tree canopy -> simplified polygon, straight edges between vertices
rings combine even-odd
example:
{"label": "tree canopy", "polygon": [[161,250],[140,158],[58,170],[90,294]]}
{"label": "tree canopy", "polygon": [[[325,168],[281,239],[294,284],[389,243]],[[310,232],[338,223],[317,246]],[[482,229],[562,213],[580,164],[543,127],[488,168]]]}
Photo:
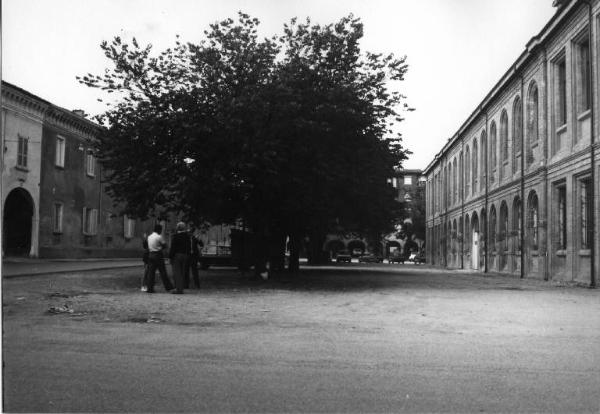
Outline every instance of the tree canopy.
{"label": "tree canopy", "polygon": [[282,34],[261,40],[258,35],[259,20],[240,12],[236,21],[228,19],[211,25],[199,43],[181,42],[178,36],[173,47],[154,55],[151,45],[142,46],[135,40],[125,41],[119,37],[100,45],[112,65],[101,75],[88,74],[78,79],[84,84],[119,96],[97,120],[107,127],[97,142],[98,155],[107,172],[108,191],[114,199],[123,205],[125,213],[142,218],[169,213],[181,214],[192,221],[229,222],[242,218],[253,231],[266,234],[284,234],[296,237],[325,233],[335,225],[361,232],[386,232],[400,213],[393,190],[386,182],[409,153],[402,145],[400,134],[392,131],[393,125],[401,121],[403,111],[409,110],[404,97],[389,86],[403,80],[407,70],[406,57],[360,52],[363,24],[351,15],[325,26],[293,20],[284,25]]}

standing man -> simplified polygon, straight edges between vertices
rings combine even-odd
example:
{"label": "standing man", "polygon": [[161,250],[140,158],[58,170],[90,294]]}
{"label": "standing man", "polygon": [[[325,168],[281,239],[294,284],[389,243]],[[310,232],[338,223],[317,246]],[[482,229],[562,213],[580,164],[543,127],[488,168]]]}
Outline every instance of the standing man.
{"label": "standing man", "polygon": [[193,226],[191,227],[189,233],[191,244],[191,252],[186,266],[184,287],[187,289],[190,285],[190,271],[192,275],[195,288],[197,289],[200,287],[198,269],[198,262],[200,254],[200,250],[203,246],[201,241],[196,237]]}
{"label": "standing man", "polygon": [[162,232],[162,227],[159,223],[154,226],[154,232],[148,236],[149,264],[147,279],[148,284],[147,289],[147,293],[154,293],[155,272],[158,268],[165,291],[170,291],[174,288],[168,277],[164,262],[163,249],[167,246],[161,234]]}
{"label": "standing man", "polygon": [[176,234],[172,236],[169,256],[171,261],[175,283],[175,290],[171,293],[182,294],[183,292],[185,281],[186,266],[189,260],[191,252],[191,239],[187,232],[185,223],[179,222],[176,226]]}

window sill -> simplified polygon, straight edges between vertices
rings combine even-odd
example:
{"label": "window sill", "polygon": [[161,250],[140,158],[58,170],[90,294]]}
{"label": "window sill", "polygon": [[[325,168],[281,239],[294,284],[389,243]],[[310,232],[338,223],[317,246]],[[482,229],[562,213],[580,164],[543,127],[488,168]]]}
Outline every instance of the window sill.
{"label": "window sill", "polygon": [[586,257],[591,257],[591,249],[582,249],[578,251],[579,256]]}
{"label": "window sill", "polygon": [[562,257],[566,257],[567,253],[567,251],[565,250],[557,250],[556,253],[556,255]]}
{"label": "window sill", "polygon": [[26,167],[18,165],[17,166],[16,164],[15,169],[23,172],[29,172],[29,169]]}
{"label": "window sill", "polygon": [[63,233],[62,229],[61,231],[55,231],[57,230],[53,231],[53,235],[55,235],[59,236],[63,234]]}
{"label": "window sill", "polygon": [[591,109],[588,109],[578,115],[577,118],[578,121],[582,121],[590,117],[591,115]]}
{"label": "window sill", "polygon": [[533,142],[532,142],[530,147],[533,149],[537,147],[538,147],[539,143],[539,139],[537,140]]}
{"label": "window sill", "polygon": [[566,132],[567,128],[567,124],[566,123],[560,126],[556,129],[556,134],[560,134]]}
{"label": "window sill", "polygon": [[538,257],[539,255],[539,251],[537,250],[532,250],[531,252],[531,256],[534,257]]}
{"label": "window sill", "polygon": [[93,174],[86,173],[86,176],[90,178],[95,178],[95,175]]}
{"label": "window sill", "polygon": [[64,165],[55,165],[55,168],[60,170],[64,170],[65,169]]}

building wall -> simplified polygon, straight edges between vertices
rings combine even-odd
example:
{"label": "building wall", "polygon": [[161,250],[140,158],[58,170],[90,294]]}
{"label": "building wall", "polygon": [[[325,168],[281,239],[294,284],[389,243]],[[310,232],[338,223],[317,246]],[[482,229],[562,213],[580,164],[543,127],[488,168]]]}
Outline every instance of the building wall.
{"label": "building wall", "polygon": [[[2,175],[3,193],[3,207],[12,189],[23,188],[30,194],[34,204],[30,256],[56,258],[111,257],[141,257],[143,233],[151,233],[154,220],[143,221],[137,220],[130,224],[130,234],[125,234],[127,218],[121,215],[120,209],[106,193],[106,184],[101,183],[102,171],[100,163],[95,163],[93,174],[87,174],[86,155],[92,148],[93,141],[100,131],[100,127],[78,114],[59,107],[13,85],[2,82],[2,130],[5,146]],[[27,169],[17,167],[18,135],[29,138]],[[92,233],[84,231],[84,207],[97,210]],[[64,165],[57,165],[57,141],[59,137],[64,140]],[[56,227],[55,204],[62,204],[62,215],[61,226]]]}
{"label": "building wall", "polygon": [[[31,245],[29,255],[37,257],[39,244],[38,240],[40,191],[40,169],[43,117],[47,107],[44,103],[36,101],[26,94],[16,90],[12,90],[2,87],[2,134],[4,146],[3,153],[2,176],[2,205],[4,206],[7,198],[14,189],[21,188],[27,191],[33,201],[34,213],[32,218]],[[19,136],[28,139],[27,165],[25,168],[17,166],[17,158]]]}
{"label": "building wall", "polygon": [[[591,252],[583,237],[584,221],[584,198],[590,200],[589,186],[585,192],[582,184],[591,179],[593,153],[598,160],[598,83],[600,1],[593,1],[593,22],[590,28],[588,9],[584,2],[573,0],[559,10],[542,32],[531,40],[526,50],[426,169],[424,174],[427,182],[427,231],[428,239],[427,260],[434,265],[499,272],[528,277],[591,283]],[[596,280],[598,272],[598,232],[600,188],[597,177],[594,182],[594,198],[586,207],[594,214],[595,230],[587,235],[588,243],[595,240]],[[593,70],[587,89],[582,86],[582,45],[588,41],[591,29],[589,52]],[[590,90],[594,100],[588,104],[590,110],[583,106],[585,90]],[[566,103],[566,111],[561,111],[561,101]],[[564,72],[564,94],[560,93]],[[532,104],[537,95],[537,112]],[[475,161],[473,150],[476,146],[478,155]],[[595,143],[593,150],[591,144],[593,136]],[[597,160],[594,169],[598,175]]]}

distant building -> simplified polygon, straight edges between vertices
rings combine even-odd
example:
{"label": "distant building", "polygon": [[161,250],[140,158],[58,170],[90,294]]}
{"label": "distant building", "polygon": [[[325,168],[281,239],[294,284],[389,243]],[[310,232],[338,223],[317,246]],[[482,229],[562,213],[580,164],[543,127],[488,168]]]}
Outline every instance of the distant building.
{"label": "distant building", "polygon": [[139,256],[141,251],[141,234],[151,230],[153,222],[142,222],[120,215],[105,191],[105,186],[102,182],[103,171],[95,156],[92,144],[101,127],[85,118],[81,111],[70,111],[57,106],[7,82],[2,82],[2,140],[4,144],[2,163],[2,200],[3,212],[2,249],[3,256],[20,256],[66,258]]}
{"label": "distant building", "polygon": [[[329,234],[326,239],[323,250],[330,253],[330,257],[335,258],[338,252],[343,251],[347,251],[355,257],[367,252],[380,253],[387,258],[391,250],[402,248],[405,242],[404,237],[399,237],[402,233],[402,225],[398,225],[395,231],[383,237],[380,244],[373,245],[373,241],[369,244],[368,240],[352,233],[344,234]],[[411,223],[416,220],[414,212],[418,210],[416,203],[425,203],[424,197],[419,200],[415,195],[424,184],[421,179],[422,171],[414,169],[398,169],[394,175],[388,179],[388,184],[396,190],[396,200],[403,204],[403,216],[398,219],[405,217]],[[417,245],[423,245],[423,240],[419,237],[416,241]],[[422,220],[424,225],[424,216],[418,220]],[[422,208],[424,211],[424,204]]]}
{"label": "distant building", "polygon": [[427,260],[434,265],[497,272],[535,278],[582,282],[595,285],[598,275],[600,203],[598,198],[600,177],[599,100],[600,1],[555,1],[557,12],[541,31],[529,41],[524,51],[424,171],[427,182]]}

